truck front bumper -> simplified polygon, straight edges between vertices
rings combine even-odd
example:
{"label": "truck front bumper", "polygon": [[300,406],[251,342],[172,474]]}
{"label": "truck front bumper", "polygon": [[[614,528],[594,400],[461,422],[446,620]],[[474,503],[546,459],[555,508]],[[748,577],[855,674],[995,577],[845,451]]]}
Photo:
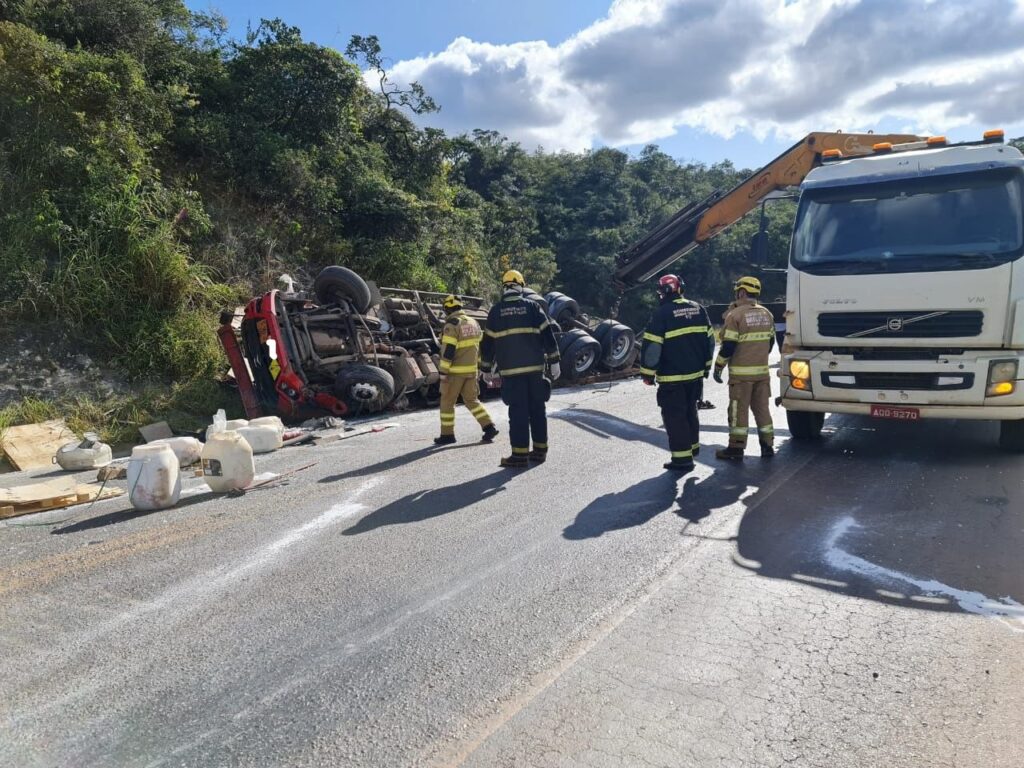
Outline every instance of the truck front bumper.
{"label": "truck front bumper", "polygon": [[[953,405],[945,406],[912,404],[907,406],[898,403],[893,404],[901,407],[911,407],[917,409],[921,418],[988,420],[1017,420],[1024,419],[1024,406],[971,406]],[[781,405],[787,410],[832,413],[852,414],[870,416],[872,404],[789,398],[782,397]]]}
{"label": "truck front bumper", "polygon": [[[931,359],[856,359],[853,354],[836,353],[828,350],[795,350],[782,356],[779,373],[781,384],[781,404],[788,410],[798,411],[871,415],[874,406],[916,410],[918,418],[992,420],[1024,420],[1024,359],[1018,350],[966,350],[958,354],[941,354]],[[1001,396],[988,396],[990,364],[1018,360],[1017,377],[1014,392]],[[795,389],[789,374],[791,361],[803,361],[810,372],[809,389]]]}

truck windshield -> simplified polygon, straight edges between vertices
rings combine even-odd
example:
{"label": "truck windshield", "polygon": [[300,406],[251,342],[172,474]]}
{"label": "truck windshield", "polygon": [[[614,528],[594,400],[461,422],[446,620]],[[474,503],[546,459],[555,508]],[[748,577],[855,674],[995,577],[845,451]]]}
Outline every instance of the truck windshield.
{"label": "truck windshield", "polygon": [[910,272],[984,268],[1014,260],[1021,255],[1024,244],[1024,222],[1020,173],[1015,169],[1004,168],[977,172],[913,178],[835,188],[808,190],[802,197],[795,225],[791,256],[793,267],[814,274],[859,274],[879,272]]}

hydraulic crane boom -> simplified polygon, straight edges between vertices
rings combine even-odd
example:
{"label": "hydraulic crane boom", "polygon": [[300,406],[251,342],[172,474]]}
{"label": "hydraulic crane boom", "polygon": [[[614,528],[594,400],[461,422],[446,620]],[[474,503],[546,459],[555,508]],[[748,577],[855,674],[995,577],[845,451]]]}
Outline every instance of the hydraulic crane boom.
{"label": "hydraulic crane boom", "polygon": [[698,245],[711,239],[752,210],[773,191],[799,185],[811,170],[821,163],[822,154],[827,150],[839,150],[844,157],[870,154],[874,144],[884,142],[899,144],[924,140],[919,136],[815,132],[810,134],[778,157],[727,192],[716,191],[703,200],[685,207],[647,236],[620,254],[612,282],[620,292],[643,282],[683,256]]}

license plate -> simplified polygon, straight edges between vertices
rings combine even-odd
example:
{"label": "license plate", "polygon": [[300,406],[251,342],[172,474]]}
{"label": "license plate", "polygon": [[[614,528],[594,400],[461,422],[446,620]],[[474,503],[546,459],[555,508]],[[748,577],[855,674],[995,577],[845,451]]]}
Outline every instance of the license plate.
{"label": "license plate", "polygon": [[872,405],[870,413],[872,417],[896,420],[915,421],[920,419],[920,410],[916,408],[890,406],[882,405]]}

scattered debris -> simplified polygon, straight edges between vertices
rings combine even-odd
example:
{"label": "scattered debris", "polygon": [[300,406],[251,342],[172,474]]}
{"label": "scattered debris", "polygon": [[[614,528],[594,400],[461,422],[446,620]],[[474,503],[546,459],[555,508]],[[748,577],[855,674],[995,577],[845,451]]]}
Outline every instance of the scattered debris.
{"label": "scattered debris", "polygon": [[124,464],[111,464],[101,468],[97,474],[97,481],[104,483],[116,479],[125,479],[127,476],[127,466]]}
{"label": "scattered debris", "polygon": [[162,421],[141,427],[140,426],[139,431],[145,441],[149,443],[174,437],[173,433],[166,421]]}
{"label": "scattered debris", "polygon": [[333,416],[325,416],[317,418],[312,418],[305,421],[299,426],[303,429],[310,430],[322,430],[337,429],[345,427],[346,425],[344,420]]}
{"label": "scattered debris", "polygon": [[94,433],[86,433],[82,441],[73,441],[61,447],[54,457],[54,461],[63,469],[67,471],[77,471],[100,468],[110,464],[112,460],[112,450],[110,446],[100,441],[98,436]]}
{"label": "scattered debris", "polygon": [[36,424],[16,426],[6,429],[0,437],[0,448],[5,454],[15,469],[23,471],[51,467],[59,449],[71,441],[75,441],[77,437],[66,425],[63,420],[53,420]]}
{"label": "scattered debris", "polygon": [[382,432],[388,429],[400,426],[398,423],[392,422],[376,425],[360,429],[356,429],[347,432],[323,436],[314,436],[314,443],[317,445],[327,444],[342,440],[345,440],[367,434]]}
{"label": "scattered debris", "polygon": [[67,507],[122,495],[125,490],[118,488],[109,488],[91,484],[77,485],[72,481],[64,478],[43,483],[31,484],[8,489],[0,489],[0,519]]}

